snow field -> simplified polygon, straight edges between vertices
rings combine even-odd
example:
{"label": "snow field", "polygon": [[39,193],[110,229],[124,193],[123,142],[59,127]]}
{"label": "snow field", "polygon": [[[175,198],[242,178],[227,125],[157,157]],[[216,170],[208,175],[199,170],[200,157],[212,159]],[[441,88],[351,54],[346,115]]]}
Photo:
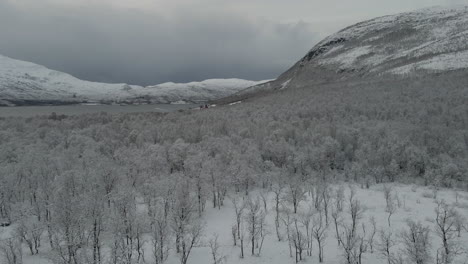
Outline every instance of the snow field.
{"label": "snow field", "polygon": [[[342,184],[345,188],[343,215],[345,222],[349,223],[349,217],[348,211],[351,188],[355,190],[355,196],[365,210],[358,226],[358,232],[361,232],[362,227],[366,227],[366,233],[370,234],[372,227],[369,218],[374,217],[377,224],[377,230],[383,229],[392,231],[396,245],[392,249],[395,255],[400,255],[403,248],[400,235],[401,231],[407,228],[407,218],[420,223],[430,228],[431,258],[435,260],[435,253],[442,245],[441,239],[435,233],[435,215],[436,201],[443,200],[465,217],[465,225],[468,225],[468,193],[454,190],[434,190],[426,187],[403,185],[391,185],[392,195],[397,211],[391,216],[391,228],[387,222],[386,201],[384,197],[384,185],[375,185],[367,189],[354,185]],[[275,212],[274,194],[269,191],[266,220],[268,233],[260,256],[251,256],[248,237],[245,242],[245,258],[240,258],[240,246],[233,246],[231,228],[235,223],[235,215],[232,202],[228,197],[220,209],[212,208],[211,202],[207,202],[206,209],[202,218],[205,223],[203,237],[193,250],[187,263],[198,264],[204,264],[213,263],[208,242],[216,233],[219,237],[220,251],[225,258],[223,263],[243,263],[247,264],[262,263],[276,264],[295,263],[295,259],[290,257],[288,244],[286,240],[285,227],[282,223],[279,229],[285,240],[278,242],[275,230]],[[335,264],[344,263],[342,248],[338,246],[333,223],[330,216],[330,223],[327,229],[324,251],[324,263]],[[40,255],[31,256],[27,248],[23,247],[23,263],[28,264],[45,264],[52,263],[48,258],[46,237],[44,237]],[[382,264],[387,263],[385,258],[376,251],[379,238],[378,231],[374,238],[374,253],[371,253],[369,247],[363,256],[363,263]],[[319,263],[317,243],[313,240],[312,249],[312,256],[303,255],[304,259],[301,263]],[[149,236],[145,236],[145,263],[153,263]],[[468,230],[462,230],[460,238],[456,238],[457,243],[466,250],[468,246]],[[314,203],[307,194],[307,200],[301,201],[299,205],[298,214],[306,211]],[[171,264],[181,263],[178,256],[172,249],[166,263]],[[12,232],[12,227],[0,229],[0,237],[5,238]],[[453,263],[464,263],[468,256],[463,254],[458,256]],[[260,189],[250,192],[249,197],[255,198],[260,196]],[[248,199],[245,194],[234,194],[241,199]],[[339,185],[335,184],[330,186],[332,190],[337,190]],[[142,212],[146,210],[141,202],[139,207]],[[291,207],[287,202],[283,202],[286,206]]]}

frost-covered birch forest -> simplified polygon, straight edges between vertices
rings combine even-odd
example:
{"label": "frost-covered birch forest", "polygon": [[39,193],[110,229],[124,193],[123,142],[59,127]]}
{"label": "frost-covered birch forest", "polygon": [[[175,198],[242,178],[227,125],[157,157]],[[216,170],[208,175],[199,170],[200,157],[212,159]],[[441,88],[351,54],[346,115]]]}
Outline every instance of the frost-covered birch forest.
{"label": "frost-covered birch forest", "polygon": [[381,82],[327,85],[282,91],[232,105],[167,113],[109,114],[105,113],[65,116],[58,114],[28,118],[0,118],[0,227],[0,264],[29,263],[99,264],[166,263],[320,263],[400,263],[466,263],[468,235],[468,88],[457,78],[443,77]]}

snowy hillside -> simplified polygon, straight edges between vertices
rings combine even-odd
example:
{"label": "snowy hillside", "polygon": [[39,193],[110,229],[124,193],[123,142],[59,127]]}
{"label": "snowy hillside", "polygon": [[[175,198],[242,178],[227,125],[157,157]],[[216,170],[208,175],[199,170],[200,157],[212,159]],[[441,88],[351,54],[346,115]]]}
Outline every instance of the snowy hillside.
{"label": "snowy hillside", "polygon": [[459,7],[450,9],[438,7],[412,12],[386,16],[359,23],[344,29],[326,38],[313,47],[304,57],[275,81],[247,89],[239,94],[247,94],[267,90],[275,90],[293,87],[305,87],[315,84],[348,80],[362,80],[363,78],[376,80],[385,76],[400,78],[452,71],[463,71],[468,69],[468,7]]}
{"label": "snowy hillside", "polygon": [[319,65],[337,67],[339,71],[362,71],[372,73],[396,72],[403,67],[409,72],[421,70],[431,70],[442,71],[468,68],[468,6],[455,9],[431,8],[409,13],[383,17],[361,23],[343,30],[327,38],[321,42],[300,62],[303,67],[315,58]]}
{"label": "snowy hillside", "polygon": [[201,82],[177,83],[170,82],[144,88],[142,91],[143,94],[148,94],[153,98],[157,98],[158,102],[166,103],[182,101],[189,101],[193,102],[211,100],[227,96],[251,86],[257,85],[266,81],[252,81],[240,79],[210,79]]}
{"label": "snowy hillside", "polygon": [[11,104],[28,102],[33,103],[58,102],[58,103],[91,101],[98,102],[126,102],[130,103],[140,101],[156,103],[168,103],[180,101],[190,102],[211,100],[230,95],[240,90],[261,83],[257,82],[237,79],[221,79],[183,84],[168,83],[146,87],[124,84],[112,84],[84,81],[62,72],[51,70],[43,66],[28,62],[16,60],[0,55],[0,104]]}
{"label": "snowy hillside", "polygon": [[143,87],[131,86],[124,84],[107,84],[83,81],[63,72],[54,71],[40,65],[28,62],[16,60],[0,55],[0,99],[9,100],[57,100],[70,101],[93,100],[97,101],[102,100],[116,101],[131,97],[134,90],[141,90]]}

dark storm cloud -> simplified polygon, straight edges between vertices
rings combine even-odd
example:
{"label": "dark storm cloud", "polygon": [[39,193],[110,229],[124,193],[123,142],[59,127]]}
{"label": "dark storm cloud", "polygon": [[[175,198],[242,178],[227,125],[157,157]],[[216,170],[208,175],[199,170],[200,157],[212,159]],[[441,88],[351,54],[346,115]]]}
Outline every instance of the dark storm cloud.
{"label": "dark storm cloud", "polygon": [[182,82],[215,78],[235,77],[255,80],[273,78],[285,70],[307,52],[317,41],[341,28],[365,19],[436,5],[468,4],[468,0],[357,0],[353,1],[331,0],[183,0],[0,0],[0,54],[45,65],[50,68],[70,73],[82,79],[107,82],[121,82],[146,85],[169,81]]}
{"label": "dark storm cloud", "polygon": [[145,85],[169,81],[183,82],[211,78],[222,78],[235,77],[255,80],[275,77],[293,63],[319,39],[308,24],[303,22],[285,23],[276,23],[266,20],[249,18],[245,16],[224,12],[214,13],[192,12],[181,10],[170,17],[142,11],[101,6],[90,8],[51,7],[38,9],[19,7],[0,0],[0,54],[45,65],[51,68],[69,73],[83,79],[108,82],[123,82]]}

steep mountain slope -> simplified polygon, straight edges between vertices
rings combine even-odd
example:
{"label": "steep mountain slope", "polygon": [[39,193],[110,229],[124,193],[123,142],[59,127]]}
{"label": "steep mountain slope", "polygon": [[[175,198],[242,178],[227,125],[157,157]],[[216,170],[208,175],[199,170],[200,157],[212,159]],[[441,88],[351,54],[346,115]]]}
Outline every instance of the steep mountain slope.
{"label": "steep mountain slope", "polygon": [[230,101],[240,99],[266,91],[298,87],[304,87],[328,82],[362,80],[376,80],[384,78],[397,79],[451,71],[466,71],[468,67],[468,7],[446,8],[437,7],[411,12],[381,17],[359,23],[344,29],[326,38],[313,47],[300,61],[274,81],[246,89],[231,97]]}
{"label": "steep mountain slope", "polygon": [[194,82],[186,84],[167,83],[154,86],[143,87],[134,85],[122,84],[112,84],[84,81],[62,72],[51,70],[43,66],[28,62],[16,60],[0,55],[0,105],[58,103],[56,104],[85,102],[122,103],[120,102],[133,103],[137,102],[168,103],[181,101],[188,102],[194,102],[211,100],[224,97],[251,86],[262,83],[258,82],[236,79],[222,79],[208,80],[201,82]]}

